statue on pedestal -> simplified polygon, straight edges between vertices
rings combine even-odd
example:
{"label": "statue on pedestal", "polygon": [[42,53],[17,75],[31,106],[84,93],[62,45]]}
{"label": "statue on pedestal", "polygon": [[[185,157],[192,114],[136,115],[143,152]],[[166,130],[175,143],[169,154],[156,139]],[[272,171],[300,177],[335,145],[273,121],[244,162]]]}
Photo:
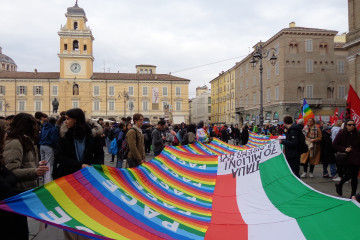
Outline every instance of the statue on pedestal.
{"label": "statue on pedestal", "polygon": [[59,105],[59,103],[57,99],[55,97],[54,100],[52,102],[53,110],[53,114],[56,113],[57,113]]}

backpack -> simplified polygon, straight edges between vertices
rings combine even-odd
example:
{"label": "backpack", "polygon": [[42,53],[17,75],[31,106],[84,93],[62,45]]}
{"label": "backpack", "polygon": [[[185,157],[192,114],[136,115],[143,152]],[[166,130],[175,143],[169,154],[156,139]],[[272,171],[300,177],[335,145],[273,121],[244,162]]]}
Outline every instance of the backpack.
{"label": "backpack", "polygon": [[[125,135],[123,142],[122,140],[121,148],[119,149],[118,154],[121,160],[122,159],[127,159],[127,155],[128,155],[130,148]],[[130,129],[128,130],[130,131],[132,129],[134,129],[132,128]],[[136,136],[137,138],[137,134],[136,132]],[[134,131],[136,131],[135,128]]]}
{"label": "backpack", "polygon": [[115,136],[114,137],[115,128],[113,128],[109,131],[108,136],[109,140],[113,141],[111,140],[113,140]]}
{"label": "backpack", "polygon": [[114,137],[110,144],[109,151],[112,155],[116,155],[118,152],[118,148],[117,141]]}
{"label": "backpack", "polygon": [[299,136],[299,143],[298,147],[299,145],[298,149],[300,154],[302,154],[308,152],[308,147],[305,141],[305,135],[301,132],[303,131],[300,131]]}

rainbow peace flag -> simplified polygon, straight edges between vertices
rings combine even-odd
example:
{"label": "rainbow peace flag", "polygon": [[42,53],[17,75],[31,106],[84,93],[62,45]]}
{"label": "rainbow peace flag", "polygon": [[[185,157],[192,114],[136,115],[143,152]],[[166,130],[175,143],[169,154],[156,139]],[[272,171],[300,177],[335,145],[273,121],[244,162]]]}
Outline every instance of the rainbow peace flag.
{"label": "rainbow peace flag", "polygon": [[118,169],[102,165],[84,168],[77,172],[0,202],[0,209],[25,215],[69,231],[96,239],[284,239],[360,239],[359,223],[360,207],[355,201],[335,197],[320,193],[305,184],[293,175],[282,152],[279,142],[251,133],[248,146],[233,146],[216,139],[209,144],[196,143],[188,146],[174,147],[166,147],[160,155],[136,168],[130,169]]}
{"label": "rainbow peace flag", "polygon": [[303,114],[304,124],[305,126],[310,118],[315,118],[315,117],[310,107],[307,103],[305,99],[303,99],[303,106],[302,110]]}

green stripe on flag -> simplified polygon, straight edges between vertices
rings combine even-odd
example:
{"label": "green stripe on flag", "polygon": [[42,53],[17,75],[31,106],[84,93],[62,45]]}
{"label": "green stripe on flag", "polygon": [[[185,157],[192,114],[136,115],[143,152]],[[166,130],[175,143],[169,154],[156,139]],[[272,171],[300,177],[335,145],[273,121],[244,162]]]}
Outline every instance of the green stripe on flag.
{"label": "green stripe on flag", "polygon": [[280,155],[260,164],[260,172],[263,188],[269,199],[275,207],[284,214],[288,216],[296,219],[304,235],[308,239],[314,239],[318,240],[325,239],[360,239],[360,223],[359,219],[360,215],[360,208],[351,201],[342,200],[322,194],[313,190],[304,184],[292,174],[283,155]]}

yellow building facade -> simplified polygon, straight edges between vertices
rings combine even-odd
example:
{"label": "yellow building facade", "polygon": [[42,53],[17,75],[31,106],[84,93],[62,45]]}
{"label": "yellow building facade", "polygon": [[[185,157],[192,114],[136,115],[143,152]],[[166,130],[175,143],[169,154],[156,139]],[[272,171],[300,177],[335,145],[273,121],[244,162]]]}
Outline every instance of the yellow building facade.
{"label": "yellow building facade", "polygon": [[[188,122],[189,115],[188,108],[188,87],[190,80],[169,75],[156,73],[156,66],[150,65],[137,65],[135,73],[93,73],[93,44],[94,38],[91,31],[86,24],[87,20],[84,10],[76,5],[67,9],[66,17],[67,21],[58,33],[60,40],[60,51],[58,55],[60,60],[60,72],[32,72],[0,71],[0,115],[4,116],[23,112],[34,113],[39,111],[52,115],[56,115],[61,111],[65,111],[72,108],[82,108],[88,118],[95,118],[100,117],[107,118],[111,117],[119,119],[124,116],[130,116],[137,112],[143,113],[146,122],[155,123],[162,118],[174,123]],[[59,102],[57,112],[53,107]]]}
{"label": "yellow building facade", "polygon": [[211,87],[211,99],[212,103],[211,108],[211,123],[234,124],[236,123],[235,104],[235,68],[232,68],[227,71],[220,73],[219,76],[210,81]]}

